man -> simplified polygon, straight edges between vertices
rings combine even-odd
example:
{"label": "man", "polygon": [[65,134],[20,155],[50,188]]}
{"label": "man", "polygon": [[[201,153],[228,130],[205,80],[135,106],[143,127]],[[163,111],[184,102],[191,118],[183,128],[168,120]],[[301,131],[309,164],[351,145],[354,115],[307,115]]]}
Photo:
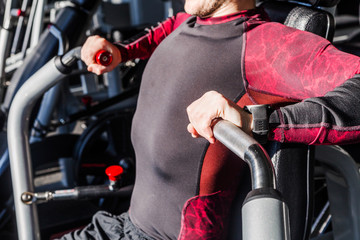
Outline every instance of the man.
{"label": "man", "polygon": [[[360,88],[355,75],[359,73],[359,58],[336,50],[329,42],[315,35],[286,27],[280,24],[266,22],[266,16],[261,9],[256,9],[254,0],[185,0],[185,9],[188,14],[181,13],[152,29],[144,36],[129,45],[113,44],[97,36],[90,37],[83,46],[82,59],[88,66],[88,70],[98,74],[113,70],[120,62],[130,59],[151,57],[144,72],[136,113],[133,120],[132,139],[136,154],[136,179],[129,212],[116,217],[106,213],[98,213],[91,224],[81,231],[66,235],[64,239],[82,239],[90,237],[99,239],[223,239],[226,235],[226,221],[243,166],[237,158],[214,139],[211,126],[214,119],[221,118],[229,120],[251,135],[253,115],[243,110],[243,106],[261,103],[271,104],[275,107],[281,104],[306,100],[291,106],[279,108],[269,116],[270,128],[269,140],[299,142],[310,144],[323,143],[345,143],[359,140],[360,120],[358,111],[351,111],[350,107],[360,102]],[[94,57],[99,50],[105,50],[113,54],[113,63],[106,67],[95,64]],[[192,139],[201,136],[205,138]]]}

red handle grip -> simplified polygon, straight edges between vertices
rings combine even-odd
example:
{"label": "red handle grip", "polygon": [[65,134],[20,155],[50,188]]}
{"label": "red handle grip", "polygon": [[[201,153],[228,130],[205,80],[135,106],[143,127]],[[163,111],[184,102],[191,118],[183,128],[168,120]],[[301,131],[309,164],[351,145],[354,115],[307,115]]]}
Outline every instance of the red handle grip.
{"label": "red handle grip", "polygon": [[112,54],[104,50],[100,50],[102,51],[97,52],[95,58],[96,63],[104,66],[107,66],[111,64],[113,59]]}

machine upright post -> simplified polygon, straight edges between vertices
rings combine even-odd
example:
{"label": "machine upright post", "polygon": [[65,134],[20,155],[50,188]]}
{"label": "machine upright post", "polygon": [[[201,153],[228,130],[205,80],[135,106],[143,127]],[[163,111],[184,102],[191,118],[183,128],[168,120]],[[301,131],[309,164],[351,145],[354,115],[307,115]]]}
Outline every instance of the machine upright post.
{"label": "machine upright post", "polygon": [[12,180],[18,235],[19,240],[36,240],[40,239],[40,231],[36,204],[26,205],[24,202],[29,200],[22,198],[24,192],[34,192],[33,174],[31,160],[29,141],[29,121],[33,106],[43,93],[59,81],[64,75],[57,69],[53,59],[26,81],[19,90],[14,99],[10,109],[8,121],[8,142]]}
{"label": "machine upright post", "polygon": [[222,143],[249,165],[252,183],[252,189],[248,194],[243,204],[242,211],[242,240],[261,240],[265,239],[290,240],[290,232],[288,207],[282,199],[280,194],[276,189],[276,180],[272,163],[266,152],[260,144],[253,138],[248,135],[235,125],[225,120],[220,120],[214,125],[213,129],[215,138]]}

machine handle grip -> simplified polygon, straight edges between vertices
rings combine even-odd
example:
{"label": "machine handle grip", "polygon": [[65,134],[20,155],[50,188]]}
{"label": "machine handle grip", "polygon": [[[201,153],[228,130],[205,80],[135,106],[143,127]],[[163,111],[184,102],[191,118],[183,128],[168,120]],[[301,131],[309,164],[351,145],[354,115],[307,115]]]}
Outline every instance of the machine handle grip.
{"label": "machine handle grip", "polygon": [[105,66],[109,66],[112,62],[113,58],[111,53],[107,51],[103,50],[100,50],[100,51],[96,53],[95,58],[95,62],[98,64]]}

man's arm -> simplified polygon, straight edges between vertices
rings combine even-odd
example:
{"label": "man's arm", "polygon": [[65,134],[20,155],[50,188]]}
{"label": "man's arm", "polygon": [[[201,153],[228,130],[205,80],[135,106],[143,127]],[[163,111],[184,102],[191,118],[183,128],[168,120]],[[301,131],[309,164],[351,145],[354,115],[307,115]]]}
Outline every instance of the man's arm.
{"label": "man's arm", "polygon": [[[301,102],[277,109],[271,113],[269,118],[270,128],[269,140],[273,140],[281,142],[292,142],[308,144],[344,144],[360,142],[360,76],[357,75],[333,90],[321,97],[308,98]],[[201,136],[207,139],[211,143],[215,142],[211,127],[213,120],[217,118],[222,118],[231,122],[240,127],[246,132],[250,134],[252,128],[251,124],[252,120],[252,116],[235,104],[217,92],[212,91],[205,94],[199,99],[191,104],[187,110],[190,122],[188,126],[188,130],[194,138]]]}
{"label": "man's arm", "polygon": [[[246,74],[245,85],[251,104],[270,104],[269,99],[278,97],[282,97],[290,102],[298,101],[301,102],[280,109],[270,115],[271,130],[270,139],[282,142],[294,142],[310,144],[342,144],[359,141],[360,133],[360,113],[357,109],[360,97],[360,78],[351,78],[360,72],[360,58],[356,56],[339,51],[326,40],[312,34],[293,29],[277,24],[267,23],[251,30],[247,35],[247,46],[245,58],[245,70]],[[204,115],[194,116],[192,111],[188,111],[190,122],[188,130],[194,136],[202,136],[208,139],[213,138],[212,132],[209,131],[210,125],[206,126],[204,122],[211,123],[212,119],[201,119]],[[192,108],[204,108],[218,118],[220,113],[232,112],[232,115],[222,114],[222,118],[229,120],[236,119],[233,111],[223,111],[227,108],[231,108],[231,104],[225,104],[225,108],[205,103],[201,106],[192,106]],[[239,111],[237,119],[241,114],[241,120],[232,123],[242,127],[239,123],[244,122],[249,122],[249,116]],[[276,34],[280,36],[269,41],[269,36],[275,36]],[[276,105],[276,101],[271,103]]]}
{"label": "man's arm", "polygon": [[136,36],[136,40],[128,44],[115,43],[121,53],[122,61],[125,61],[138,58],[142,59],[146,59],[150,57],[152,53],[159,44],[173,31],[182,23],[188,18],[190,17],[190,15],[182,12],[175,16],[171,17],[160,23],[155,27],[145,29],[143,33],[138,36]]}
{"label": "man's arm", "polygon": [[339,86],[355,75],[360,73],[360,57],[340,51],[333,46],[329,41],[314,34],[292,28],[276,23],[265,23],[247,32],[247,37],[245,55],[245,71],[246,75],[245,84],[247,89],[271,95],[283,97],[300,101],[312,97],[324,96],[328,92]]}
{"label": "man's arm", "polygon": [[360,142],[360,76],[356,76],[348,80],[340,86],[329,92],[322,97],[316,97],[307,99],[299,103],[280,108],[270,115],[270,132],[269,139],[281,142],[296,142],[308,144],[343,144]]}
{"label": "man's arm", "polygon": [[[125,62],[125,61],[138,58],[145,59],[149,57],[160,43],[173,31],[191,15],[184,13],[178,13],[176,16],[169,18],[163,22],[158,24],[158,26],[147,30],[141,37],[130,43],[125,45],[118,43],[113,44],[105,39],[98,36],[92,36],[87,39],[82,48],[81,55],[82,59],[88,67],[88,70],[99,75],[112,70],[121,62]],[[95,62],[95,54],[101,50],[104,50],[113,55],[113,62],[108,66],[104,66],[100,65]]]}
{"label": "man's arm", "polygon": [[264,99],[256,99],[256,96],[252,96],[249,90],[269,96],[278,96],[301,102],[300,103],[282,108],[273,113],[270,118],[272,129],[270,139],[285,142],[296,142],[310,144],[340,144],[358,141],[359,115],[357,108],[359,104],[359,77],[352,78],[360,73],[360,58],[338,50],[326,40],[314,34],[287,27],[283,25],[274,23],[265,23],[249,31],[247,37],[247,53],[245,57],[246,80],[249,97],[253,100],[253,104],[264,103]]}

